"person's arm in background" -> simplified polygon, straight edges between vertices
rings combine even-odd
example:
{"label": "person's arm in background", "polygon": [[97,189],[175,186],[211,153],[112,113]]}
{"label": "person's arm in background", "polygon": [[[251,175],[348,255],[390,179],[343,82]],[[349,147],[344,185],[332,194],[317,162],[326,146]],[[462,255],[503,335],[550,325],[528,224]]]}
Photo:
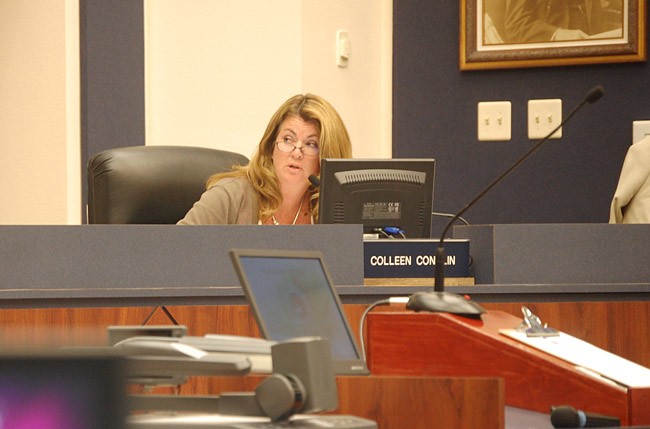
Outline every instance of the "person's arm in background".
{"label": "person's arm in background", "polygon": [[539,1],[535,0],[506,0],[505,15],[505,42],[512,43],[518,42],[523,43],[531,42],[550,41],[557,28],[557,27],[546,22],[542,19],[545,14],[544,8],[540,9]]}
{"label": "person's arm in background", "polygon": [[[616,190],[611,204],[609,223],[644,223],[650,221],[650,136],[645,139],[634,144],[629,148],[624,161]],[[629,204],[634,200],[633,204]]]}
{"label": "person's arm in background", "polygon": [[527,0],[506,0],[505,19],[505,39],[507,43],[516,43],[543,42],[567,40],[575,40],[587,38],[587,34],[580,30],[562,28],[562,24],[568,23],[566,4],[551,1]]}

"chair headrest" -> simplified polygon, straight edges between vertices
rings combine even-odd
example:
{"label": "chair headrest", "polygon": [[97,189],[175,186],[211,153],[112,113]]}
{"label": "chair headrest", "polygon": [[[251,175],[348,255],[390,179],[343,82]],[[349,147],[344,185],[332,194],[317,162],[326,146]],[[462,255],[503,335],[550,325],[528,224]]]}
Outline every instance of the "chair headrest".
{"label": "chair headrest", "polygon": [[213,174],[232,170],[233,165],[246,165],[249,159],[238,153],[208,148],[177,146],[135,146],[110,149],[97,154],[89,160],[87,169],[88,191],[88,223],[95,224],[174,224],[186,214],[205,189],[206,180]]}

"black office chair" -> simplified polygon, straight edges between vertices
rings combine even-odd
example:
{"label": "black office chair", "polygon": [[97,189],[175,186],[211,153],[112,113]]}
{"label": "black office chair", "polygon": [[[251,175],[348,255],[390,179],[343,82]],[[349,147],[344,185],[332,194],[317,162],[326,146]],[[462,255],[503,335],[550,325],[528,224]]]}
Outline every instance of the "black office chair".
{"label": "black office chair", "polygon": [[[208,177],[215,173],[229,171],[233,165],[246,165],[249,161],[245,156],[232,152],[207,148],[176,146],[135,146],[110,149],[98,153],[89,160],[87,168],[88,192],[88,206],[87,215],[89,224],[174,224],[183,218],[205,189],[205,184]],[[143,321],[142,325],[146,325],[157,309],[161,309],[173,324],[178,325],[177,321],[165,306],[156,306]]]}
{"label": "black office chair", "polygon": [[88,192],[88,206],[87,215],[89,224],[174,224],[183,218],[205,189],[205,184],[208,177],[214,173],[228,171],[236,164],[245,165],[249,162],[245,156],[232,152],[208,148],[175,146],[135,146],[110,149],[98,153],[89,160],[87,168]]}

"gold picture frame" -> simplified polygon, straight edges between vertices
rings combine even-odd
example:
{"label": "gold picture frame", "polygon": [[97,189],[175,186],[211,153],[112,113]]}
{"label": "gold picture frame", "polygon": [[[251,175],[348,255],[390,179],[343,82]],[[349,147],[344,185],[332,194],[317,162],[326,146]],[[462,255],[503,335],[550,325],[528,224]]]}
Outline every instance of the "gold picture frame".
{"label": "gold picture frame", "polygon": [[[509,6],[506,14],[506,3],[511,0],[461,0],[460,27],[460,70],[471,70],[558,66],[606,63],[637,62],[646,60],[646,0],[582,0],[570,11],[575,18],[578,10],[586,16],[586,9],[593,13],[589,17],[591,28],[602,30],[590,35],[586,33],[563,33],[564,29],[555,27],[559,21],[569,19],[559,15],[568,14],[569,0],[539,0],[535,1],[513,0],[514,7]],[[525,11],[526,5],[535,10]],[[564,10],[552,11],[555,6]]]}

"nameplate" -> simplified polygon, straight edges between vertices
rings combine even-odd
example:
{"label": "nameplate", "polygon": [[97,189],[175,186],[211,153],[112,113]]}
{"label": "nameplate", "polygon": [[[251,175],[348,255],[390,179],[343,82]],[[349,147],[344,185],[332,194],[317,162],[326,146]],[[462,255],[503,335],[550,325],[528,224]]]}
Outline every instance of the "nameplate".
{"label": "nameplate", "polygon": [[[435,260],[435,255],[440,239],[364,239],[364,278],[434,278]],[[446,277],[470,277],[469,266],[469,239],[451,239],[444,242],[444,246],[446,254],[445,273]]]}

